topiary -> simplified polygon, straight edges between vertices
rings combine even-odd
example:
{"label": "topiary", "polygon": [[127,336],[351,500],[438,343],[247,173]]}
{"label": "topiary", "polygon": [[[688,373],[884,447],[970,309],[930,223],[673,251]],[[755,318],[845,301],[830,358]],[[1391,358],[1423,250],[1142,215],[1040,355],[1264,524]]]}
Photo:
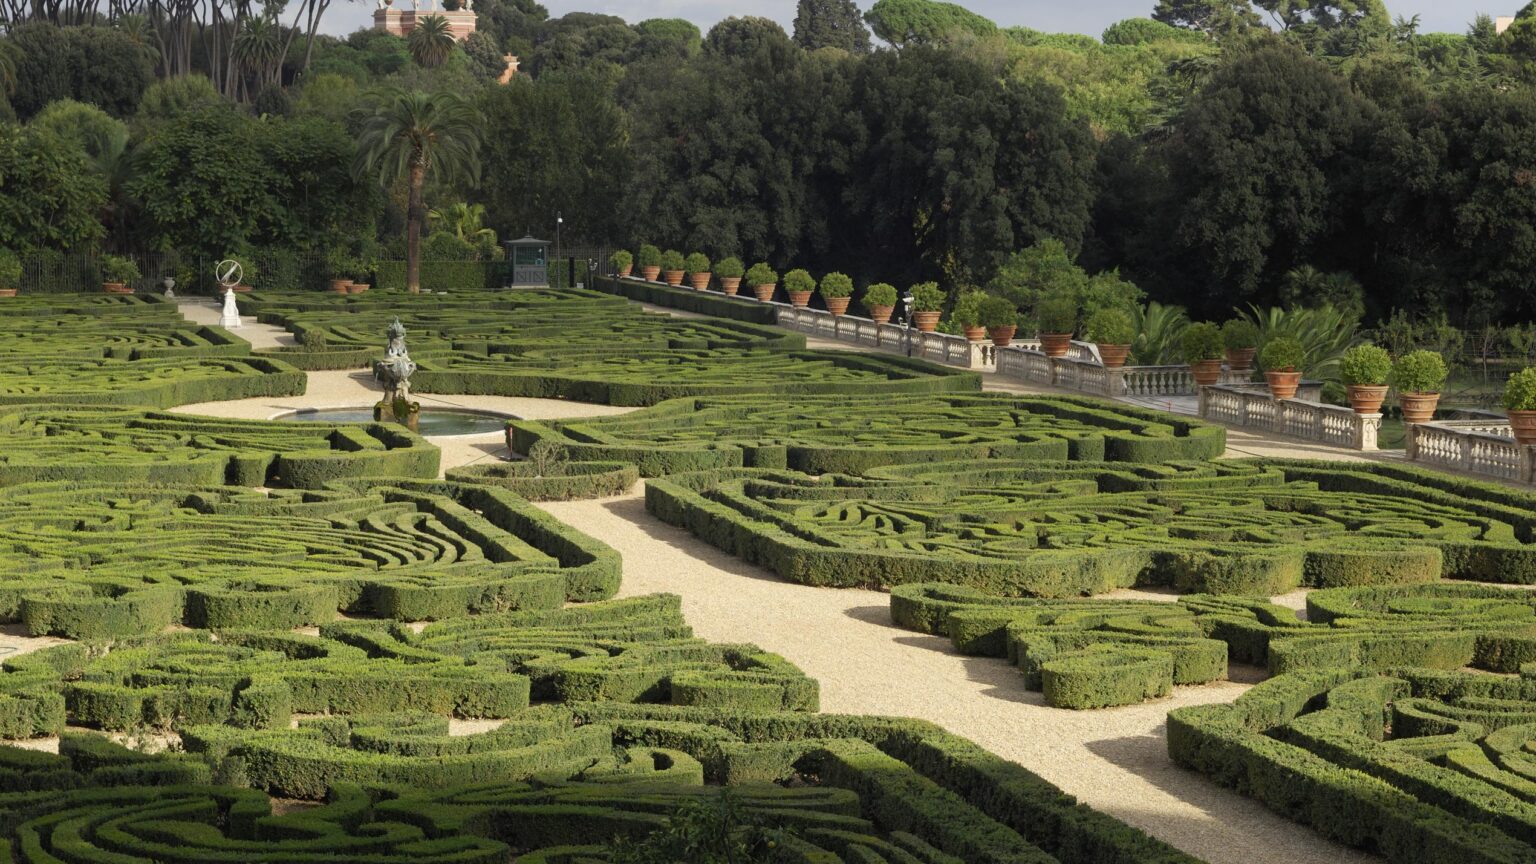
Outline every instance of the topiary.
{"label": "topiary", "polygon": [[1305,361],[1305,349],[1299,341],[1290,337],[1278,337],[1269,341],[1261,351],[1259,359],[1261,364],[1266,371],[1277,372],[1302,372]]}
{"label": "topiary", "polygon": [[843,298],[850,297],[853,292],[853,283],[851,278],[842,273],[834,272],[823,277],[820,284],[820,292],[823,298]]}
{"label": "topiary", "polygon": [[22,278],[23,270],[19,257],[13,252],[7,249],[0,249],[0,288],[14,288],[18,286]]}
{"label": "topiary", "polygon": [[686,261],[683,255],[679,251],[673,250],[668,250],[660,256],[660,266],[664,272],[673,272],[685,270],[686,265]]}
{"label": "topiary", "polygon": [[1217,324],[1209,322],[1198,322],[1188,326],[1181,336],[1181,346],[1185,362],[1190,364],[1221,359],[1225,349],[1221,331]]}
{"label": "topiary", "polygon": [[898,299],[898,294],[894,286],[887,283],[874,283],[867,287],[862,301],[867,309],[878,306],[889,307],[894,307]]}
{"label": "topiary", "polygon": [[715,264],[715,274],[723,278],[742,278],[744,271],[744,266],[742,261],[734,255],[723,259]]}
{"label": "topiary", "polygon": [[100,261],[100,265],[104,282],[113,283],[129,283],[136,282],[142,278],[140,270],[134,261],[125,257],[109,255],[103,255]]}
{"label": "topiary", "polygon": [[1259,328],[1253,323],[1245,319],[1239,318],[1227,321],[1221,328],[1222,341],[1226,350],[1238,351],[1256,348],[1259,342],[1260,334]]}
{"label": "topiary", "polygon": [[987,295],[981,291],[972,289],[963,291],[957,298],[950,316],[951,320],[962,327],[971,328],[980,326],[980,308]]}
{"label": "topiary", "polygon": [[1527,367],[1515,373],[1508,379],[1503,394],[1502,403],[1506,411],[1536,411],[1536,368]]}
{"label": "topiary", "polygon": [[662,253],[657,246],[649,244],[644,244],[639,247],[637,258],[639,266],[644,267],[657,267],[662,265]]}
{"label": "topiary", "polygon": [[751,286],[772,285],[778,283],[778,274],[766,263],[760,262],[753,265],[746,273],[746,280]]}
{"label": "topiary", "polygon": [[708,257],[701,253],[696,252],[687,256],[684,268],[687,272],[695,274],[701,274],[710,272],[711,263]]}
{"label": "topiary", "polygon": [[924,312],[932,312],[941,311],[945,298],[945,294],[935,282],[926,282],[914,285],[911,289],[911,293],[913,300],[913,311]]}
{"label": "topiary", "polygon": [[629,251],[620,249],[610,255],[609,261],[610,269],[614,272],[622,272],[633,267],[633,257]]}
{"label": "topiary", "polygon": [[784,286],[786,291],[792,293],[810,292],[815,289],[816,283],[813,277],[805,269],[794,269],[784,275]]}
{"label": "topiary", "polygon": [[1345,352],[1340,359],[1340,376],[1343,384],[1347,386],[1381,386],[1386,384],[1392,372],[1392,361],[1387,351],[1375,345],[1366,343],[1354,347]]}
{"label": "topiary", "polygon": [[979,310],[979,320],[981,325],[990,329],[995,328],[1002,328],[1017,325],[1018,313],[1012,302],[1005,298],[994,295],[987,295],[981,302]]}
{"label": "topiary", "polygon": [[1135,338],[1135,324],[1130,315],[1123,310],[1110,308],[1099,310],[1089,317],[1085,325],[1085,335],[1088,340],[1099,344],[1112,345],[1129,345]]}
{"label": "topiary", "polygon": [[1401,393],[1438,393],[1448,377],[1448,370],[1442,357],[1436,352],[1425,350],[1412,352],[1398,359],[1392,371],[1390,382]]}
{"label": "topiary", "polygon": [[1075,297],[1064,294],[1057,294],[1041,301],[1036,308],[1036,322],[1040,332],[1051,334],[1071,333],[1077,328],[1078,308]]}

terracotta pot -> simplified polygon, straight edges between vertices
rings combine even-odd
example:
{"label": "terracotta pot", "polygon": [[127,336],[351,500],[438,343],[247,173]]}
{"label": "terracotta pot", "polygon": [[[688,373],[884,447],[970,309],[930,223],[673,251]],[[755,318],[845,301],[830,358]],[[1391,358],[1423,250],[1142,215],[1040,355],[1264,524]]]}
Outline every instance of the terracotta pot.
{"label": "terracotta pot", "polygon": [[1352,407],[1358,414],[1379,414],[1388,390],[1387,386],[1369,385],[1347,385],[1347,396]]}
{"label": "terracotta pot", "polygon": [[690,284],[694,290],[707,290],[709,286],[712,276],[711,272],[689,273]]}
{"label": "terracotta pot", "polygon": [[874,305],[867,307],[870,319],[875,322],[881,324],[885,324],[889,322],[894,311],[894,306],[882,305]]}
{"label": "terracotta pot", "polygon": [[851,297],[839,297],[835,298],[824,298],[828,312],[834,316],[841,316],[845,314],[851,302]]}
{"label": "terracotta pot", "polygon": [[348,289],[350,294],[360,294],[366,292],[370,286],[368,283],[356,282],[354,281],[349,284]]}
{"label": "terracotta pot", "polygon": [[13,297],[17,296],[17,289],[13,288],[0,289],[0,297]]}
{"label": "terracotta pot", "polygon": [[1525,446],[1536,445],[1536,410],[1511,410],[1507,412],[1514,436],[1520,445]]}
{"label": "terracotta pot", "polygon": [[339,278],[330,280],[330,287],[333,292],[340,294],[348,294],[351,283],[351,279],[346,279]]}
{"label": "terracotta pot", "polygon": [[121,294],[128,293],[125,283],[117,282],[103,282],[102,286],[105,293],[114,294]]}
{"label": "terracotta pot", "polygon": [[1129,344],[1114,344],[1096,343],[1101,360],[1105,368],[1121,368],[1126,364],[1131,348]]}
{"label": "terracotta pot", "polygon": [[1399,400],[1403,422],[1413,424],[1429,422],[1433,419],[1440,397],[1440,393],[1399,393]]}
{"label": "terracotta pot", "polygon": [[966,326],[962,328],[965,338],[971,342],[981,342],[985,340],[987,335],[987,328],[978,325],[976,326]]}
{"label": "terracotta pot", "polygon": [[662,275],[667,286],[676,287],[680,285],[684,277],[684,271],[680,270],[669,270]]}
{"label": "terracotta pot", "polygon": [[657,281],[657,278],[660,273],[660,266],[643,266],[641,269],[641,276],[647,281]]}
{"label": "terracotta pot", "polygon": [[1039,337],[1042,352],[1049,357],[1064,357],[1069,350],[1072,337],[1072,333],[1042,333]]}
{"label": "terracotta pot", "polygon": [[621,278],[629,278],[633,270],[633,263],[630,264],[625,266],[618,271],[618,276]]}
{"label": "terracotta pot", "polygon": [[723,293],[729,296],[734,296],[738,293],[741,281],[741,277],[721,277],[719,281]]}
{"label": "terracotta pot", "polygon": [[1301,377],[1301,373],[1293,371],[1269,371],[1265,373],[1267,384],[1272,396],[1276,399],[1290,399],[1294,398],[1299,387]]}
{"label": "terracotta pot", "polygon": [[[253,286],[242,284],[237,284],[232,289],[234,292],[243,294],[245,293],[249,293],[253,290]],[[359,293],[355,291],[352,293]]]}
{"label": "terracotta pot", "polygon": [[987,328],[987,333],[994,346],[999,347],[1006,347],[1011,344],[1013,338],[1017,331],[1017,325],[1008,325],[1001,327],[995,327]]}
{"label": "terracotta pot", "polygon": [[1253,367],[1257,349],[1249,348],[1245,349],[1227,349],[1225,353],[1228,366],[1235,372],[1250,371]]}
{"label": "terracotta pot", "polygon": [[1209,386],[1219,383],[1223,364],[1221,360],[1200,360],[1189,364],[1197,386]]}
{"label": "terracotta pot", "polygon": [[913,325],[921,332],[934,332],[936,329],[942,314],[940,311],[915,311],[912,314]]}
{"label": "terracotta pot", "polygon": [[776,289],[776,283],[771,283],[767,284],[757,285],[752,286],[757,300],[767,302],[772,300]]}
{"label": "terracotta pot", "polygon": [[793,306],[799,308],[807,307],[809,303],[813,293],[812,291],[787,291],[788,295]]}

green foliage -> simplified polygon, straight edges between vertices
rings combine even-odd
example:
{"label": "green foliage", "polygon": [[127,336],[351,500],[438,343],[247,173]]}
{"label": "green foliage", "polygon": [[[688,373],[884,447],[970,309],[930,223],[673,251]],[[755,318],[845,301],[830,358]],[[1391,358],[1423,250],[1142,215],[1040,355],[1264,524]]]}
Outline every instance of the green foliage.
{"label": "green foliage", "polygon": [[1240,350],[1255,349],[1260,345],[1261,334],[1257,325],[1245,318],[1233,318],[1222,324],[1221,331],[1223,345],[1226,350]]}
{"label": "green foliage", "polygon": [[1392,370],[1391,379],[1392,386],[1401,393],[1438,393],[1448,377],[1448,371],[1443,358],[1437,353],[1425,350],[1419,350],[1399,357]]}
{"label": "green foliage", "polygon": [[1075,299],[1083,293],[1087,285],[1087,276],[1074,262],[1065,245],[1055,238],[1047,238],[1026,249],[1011,256],[1002,263],[989,285],[993,291],[1011,300],[1020,308],[1035,309],[1046,297],[1067,296]]}
{"label": "green foliage", "polygon": [[697,274],[710,272],[711,263],[708,257],[701,253],[695,252],[688,255],[684,263],[685,272]]}
{"label": "green foliage", "polygon": [[866,54],[871,50],[869,32],[854,0],[798,0],[796,16],[794,22],[794,42],[807,50],[814,51],[826,47],[854,54]]}
{"label": "green foliage", "polygon": [[103,281],[132,284],[136,283],[142,279],[142,274],[136,263],[130,258],[120,256],[104,255],[100,260],[100,265]]}
{"label": "green foliage", "polygon": [[723,278],[742,278],[745,271],[743,263],[739,257],[729,256],[715,263],[715,274]]}
{"label": "green foliage", "polygon": [[981,301],[978,311],[978,320],[981,326],[992,328],[999,328],[1017,325],[1019,317],[1018,311],[1011,302],[1004,298],[993,295],[986,295]]}
{"label": "green foliage", "polygon": [[1035,323],[1041,333],[1051,333],[1058,334],[1075,332],[1079,315],[1079,306],[1075,295],[1063,294],[1046,296],[1035,305]]}
{"label": "green foliage", "polygon": [[1506,411],[1527,411],[1536,410],[1536,369],[1528,367],[1513,374],[1506,383],[1502,396],[1502,404]]}
{"label": "green foliage", "polygon": [[11,288],[19,288],[23,275],[23,268],[19,257],[9,249],[0,248],[0,287]]}
{"label": "green foliage", "polygon": [[819,291],[824,298],[846,298],[852,296],[854,288],[852,279],[845,274],[834,272],[825,275],[820,282]]}
{"label": "green foliage", "polygon": [[414,61],[420,66],[430,69],[438,67],[446,62],[456,48],[456,42],[447,18],[441,15],[429,14],[417,18],[416,25],[406,37],[407,47]]}
{"label": "green foliage", "polygon": [[958,5],[937,0],[878,0],[865,16],[875,35],[884,41],[899,48],[916,45],[933,45],[959,39],[968,36],[986,36],[995,33],[997,29],[993,22]]}
{"label": "green foliage", "polygon": [[97,106],[116,118],[131,116],[147,86],[154,80],[154,63],[143,47],[118,28],[103,26],[80,26],[58,27],[40,20],[17,23],[7,31],[7,40],[19,54],[15,66],[15,87],[9,101],[21,117],[28,118],[41,111],[51,102],[66,99]]}
{"label": "green foliage", "polygon": [[800,292],[812,292],[816,286],[816,282],[809,272],[803,269],[794,269],[784,275],[784,287],[787,292],[795,293]]}
{"label": "green foliage", "polygon": [[84,152],[45,130],[0,125],[0,245],[21,251],[40,247],[73,249],[91,246],[105,234],[98,217],[108,202],[108,188],[104,178],[93,169]]}
{"label": "green foliage", "polygon": [[1102,272],[1088,278],[1082,287],[1080,300],[1084,313],[1090,315],[1100,310],[1111,309],[1127,310],[1141,304],[1145,299],[1145,294],[1133,283],[1122,278],[1118,269]]}
{"label": "green foliage", "polygon": [[1262,309],[1251,307],[1243,316],[1260,328],[1260,349],[1276,338],[1287,338],[1301,345],[1304,359],[1298,368],[1303,368],[1309,376],[1322,381],[1337,381],[1339,361],[1345,350],[1360,339],[1359,319],[1353,315],[1325,306],[1320,308]]}
{"label": "green foliage", "polygon": [[1315,309],[1330,307],[1358,319],[1364,314],[1364,297],[1360,283],[1348,273],[1324,273],[1309,265],[1304,265],[1287,272],[1283,280],[1279,297],[1282,306]]}
{"label": "green foliage", "polygon": [[1307,372],[1305,349],[1301,342],[1293,338],[1283,336],[1268,340],[1260,352],[1258,357],[1260,364],[1266,371],[1289,372]]}
{"label": "green foliage", "polygon": [[1182,333],[1180,340],[1183,359],[1189,363],[1221,359],[1224,355],[1224,345],[1221,331],[1218,325],[1210,322],[1200,322],[1189,325]]}
{"label": "green foliage", "polygon": [[674,250],[666,250],[660,257],[660,266],[663,272],[685,271],[686,260],[681,252]]}
{"label": "green foliage", "polygon": [[1183,359],[1179,346],[1184,329],[1190,324],[1187,315],[1181,307],[1166,306],[1153,301],[1142,307],[1133,308],[1133,320],[1136,337],[1132,345],[1132,357],[1135,363],[1141,365],[1171,365]]}
{"label": "green foliage", "polygon": [[898,293],[894,286],[887,283],[875,283],[867,286],[862,301],[866,308],[877,306],[894,307],[898,301]]}
{"label": "green foliage", "polygon": [[634,262],[632,254],[629,251],[620,249],[615,251],[610,255],[608,265],[613,272],[619,272],[631,268]]}
{"label": "green foliage", "polygon": [[700,864],[750,864],[783,860],[777,849],[785,841],[785,832],[767,827],[744,806],[730,790],[726,789],[717,795],[685,803],[667,817],[667,824],[638,843],[621,843],[610,858],[613,864],[673,864],[684,861]]}
{"label": "green foliage", "polygon": [[945,295],[936,282],[926,282],[913,285],[910,290],[913,299],[912,310],[917,311],[929,312],[942,310],[945,300]]}
{"label": "green foliage", "polygon": [[643,244],[639,247],[638,256],[638,265],[641,267],[659,267],[662,263],[662,251],[657,247],[650,244]]}
{"label": "green foliage", "polygon": [[1120,345],[1131,345],[1136,337],[1135,325],[1131,316],[1123,310],[1115,308],[1105,308],[1093,313],[1086,321],[1084,334],[1086,339],[1099,344]]}
{"label": "green foliage", "polygon": [[1387,351],[1377,346],[1367,343],[1353,347],[1344,353],[1340,361],[1340,377],[1343,384],[1348,385],[1381,386],[1387,384],[1393,367],[1391,358]]}
{"label": "green foliage", "polygon": [[50,103],[30,121],[29,126],[52,133],[62,141],[84,153],[98,173],[110,180],[118,170],[119,162],[127,149],[129,134],[128,124],[109,115],[98,107],[66,99]]}
{"label": "green foliage", "polygon": [[1135,46],[1164,41],[1186,42],[1192,44],[1205,44],[1208,38],[1202,34],[1168,24],[1162,21],[1145,18],[1129,18],[1110,25],[1103,33],[1101,38],[1104,45]]}
{"label": "green foliage", "polygon": [[984,292],[975,289],[962,291],[957,297],[950,315],[952,321],[964,327],[976,327],[981,325],[980,309],[988,295]]}
{"label": "green foliage", "polygon": [[747,272],[745,278],[750,286],[775,285],[778,281],[778,275],[767,263],[757,262]]}

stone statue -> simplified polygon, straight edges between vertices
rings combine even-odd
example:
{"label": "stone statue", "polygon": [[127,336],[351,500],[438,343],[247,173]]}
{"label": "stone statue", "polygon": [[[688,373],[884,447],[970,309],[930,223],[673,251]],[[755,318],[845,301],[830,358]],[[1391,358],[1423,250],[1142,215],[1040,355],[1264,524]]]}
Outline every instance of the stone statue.
{"label": "stone statue", "polygon": [[404,424],[413,430],[418,428],[420,405],[410,399],[409,379],[418,366],[409,356],[405,338],[407,330],[397,317],[387,328],[388,340],[384,358],[375,362],[373,367],[374,377],[385,388],[385,395],[375,407],[375,419],[379,421],[391,419]]}
{"label": "stone statue", "polygon": [[226,329],[238,329],[243,327],[238,309],[235,292],[230,288],[226,288],[223,297],[223,304],[221,313],[220,326]]}

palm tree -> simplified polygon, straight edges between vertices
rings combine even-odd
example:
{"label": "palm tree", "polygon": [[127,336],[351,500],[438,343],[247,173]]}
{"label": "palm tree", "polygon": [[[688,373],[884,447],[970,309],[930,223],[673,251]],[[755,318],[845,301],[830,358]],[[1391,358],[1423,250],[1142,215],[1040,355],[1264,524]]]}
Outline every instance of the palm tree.
{"label": "palm tree", "polygon": [[427,178],[446,184],[461,177],[477,183],[479,174],[480,115],[472,105],[452,92],[427,93],[388,88],[379,93],[372,113],[365,119],[358,140],[359,149],[354,169],[357,174],[375,173],[386,186],[403,178],[408,183],[407,228],[407,287],[413,293],[419,292],[420,234],[425,215],[423,189]]}
{"label": "palm tree", "polygon": [[0,91],[9,96],[15,92],[17,80],[17,68],[20,52],[10,40],[2,40],[0,44]]}
{"label": "palm tree", "polygon": [[460,202],[443,209],[434,209],[428,212],[428,220],[447,230],[452,231],[458,239],[471,244],[478,244],[487,239],[494,242],[495,230],[483,226],[483,219],[486,208],[481,204],[469,204]]}
{"label": "palm tree", "polygon": [[248,73],[254,75],[258,86],[253,89],[257,91],[267,86],[275,86],[279,83],[281,63],[284,46],[281,23],[264,14],[246,20],[243,28],[233,41],[232,50],[235,58]]}
{"label": "palm tree", "polygon": [[443,64],[450,56],[456,43],[448,20],[443,15],[430,15],[417,19],[415,26],[407,36],[407,47],[415,62],[424,68],[435,68]]}

